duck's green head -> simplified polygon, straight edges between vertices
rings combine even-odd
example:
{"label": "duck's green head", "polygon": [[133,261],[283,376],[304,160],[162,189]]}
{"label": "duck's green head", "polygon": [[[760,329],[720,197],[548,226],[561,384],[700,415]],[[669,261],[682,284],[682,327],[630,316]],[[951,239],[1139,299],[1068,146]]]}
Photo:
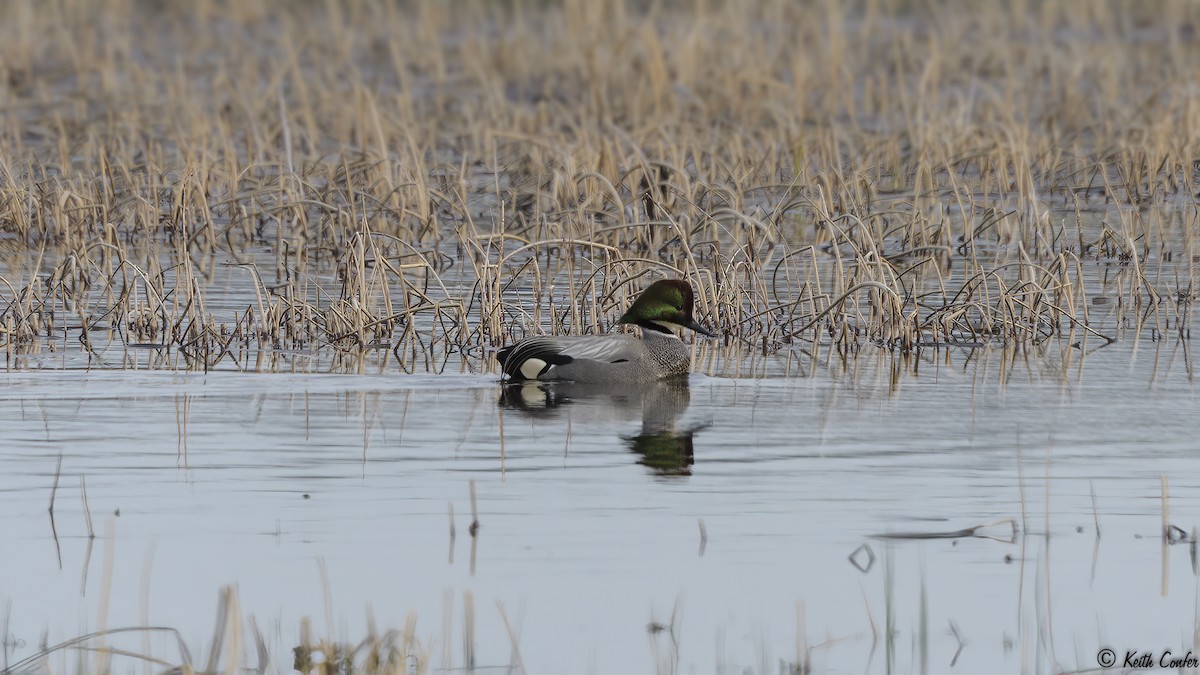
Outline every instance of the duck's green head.
{"label": "duck's green head", "polygon": [[713,333],[694,320],[692,313],[694,300],[693,291],[689,283],[683,280],[662,280],[654,283],[642,292],[626,312],[619,319],[620,323],[635,324],[647,329],[668,333],[677,328],[688,328],[706,336],[715,337]]}

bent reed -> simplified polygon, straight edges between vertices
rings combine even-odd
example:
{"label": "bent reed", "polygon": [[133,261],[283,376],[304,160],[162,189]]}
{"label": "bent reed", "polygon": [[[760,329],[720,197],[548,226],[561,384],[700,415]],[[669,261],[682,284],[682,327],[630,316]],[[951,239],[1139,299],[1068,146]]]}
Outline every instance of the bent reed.
{"label": "bent reed", "polygon": [[740,357],[775,354],[816,361],[876,348],[906,354],[946,345],[1068,352],[1124,339],[1188,338],[1195,290],[1200,104],[1200,6],[1181,0],[1153,4],[1051,0],[982,5],[951,2],[632,1],[336,3],[307,1],[12,0],[0,9],[0,339],[10,364],[141,365],[196,368],[284,368],[281,358],[326,353],[336,359],[380,355],[386,367],[411,372],[495,372],[494,350],[531,334],[604,333],[639,291],[657,278],[684,277],[696,288],[697,317],[724,337],[696,348],[702,370],[740,373]]}

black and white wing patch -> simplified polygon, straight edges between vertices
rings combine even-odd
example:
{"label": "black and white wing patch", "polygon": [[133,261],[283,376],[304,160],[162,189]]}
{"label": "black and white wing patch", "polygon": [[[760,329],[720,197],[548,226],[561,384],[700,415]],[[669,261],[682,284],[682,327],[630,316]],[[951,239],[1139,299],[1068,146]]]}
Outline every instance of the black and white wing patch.
{"label": "black and white wing patch", "polygon": [[523,380],[536,379],[545,374],[554,366],[564,365],[573,361],[572,357],[563,354],[553,339],[531,338],[500,350],[497,357],[505,374],[512,380]]}
{"label": "black and white wing patch", "polygon": [[582,360],[596,361],[597,365],[626,362],[630,358],[631,350],[636,349],[638,341],[630,336],[622,335],[563,337],[534,337],[502,349],[496,354],[503,371],[511,380],[554,379],[554,368]]}

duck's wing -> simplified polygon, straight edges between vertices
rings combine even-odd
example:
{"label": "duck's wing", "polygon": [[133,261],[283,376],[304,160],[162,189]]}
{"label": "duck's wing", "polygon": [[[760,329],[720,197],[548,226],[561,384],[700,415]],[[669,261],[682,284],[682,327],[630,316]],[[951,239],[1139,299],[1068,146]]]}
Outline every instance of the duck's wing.
{"label": "duck's wing", "polygon": [[624,363],[633,359],[642,348],[640,341],[633,336],[621,334],[594,336],[559,337],[544,336],[529,338],[499,351],[497,357],[505,374],[512,380],[549,379],[556,377],[555,369],[579,361],[594,361],[599,366]]}

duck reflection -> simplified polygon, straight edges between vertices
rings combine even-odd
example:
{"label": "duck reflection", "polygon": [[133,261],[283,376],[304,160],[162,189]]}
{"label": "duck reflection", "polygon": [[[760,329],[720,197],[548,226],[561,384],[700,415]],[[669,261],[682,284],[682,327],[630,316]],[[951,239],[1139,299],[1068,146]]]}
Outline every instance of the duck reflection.
{"label": "duck reflection", "polygon": [[507,385],[502,388],[500,406],[536,418],[558,417],[565,405],[586,402],[599,421],[620,422],[641,419],[641,433],[619,436],[629,450],[639,456],[638,462],[660,476],[690,476],[694,462],[693,436],[708,425],[681,425],[681,419],[690,403],[690,391],[685,377],[639,384],[586,384],[567,382],[543,381]]}

